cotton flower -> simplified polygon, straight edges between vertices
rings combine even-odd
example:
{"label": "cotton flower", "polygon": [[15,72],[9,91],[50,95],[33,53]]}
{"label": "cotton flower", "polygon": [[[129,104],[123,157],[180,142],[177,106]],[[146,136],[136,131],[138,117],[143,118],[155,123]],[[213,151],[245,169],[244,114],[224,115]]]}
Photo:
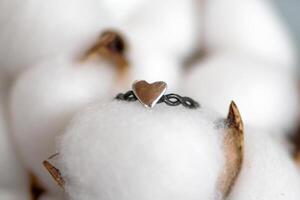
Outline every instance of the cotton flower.
{"label": "cotton flower", "polygon": [[268,199],[277,200],[294,200],[299,199],[300,194],[299,190],[300,184],[300,172],[289,154],[281,142],[269,132],[264,131],[246,126],[245,133],[245,150],[243,167],[230,196],[229,196],[228,200],[264,200]]}
{"label": "cotton flower", "polygon": [[66,56],[76,58],[91,45],[109,21],[106,17],[105,11],[98,7],[97,1],[93,0],[84,1],[80,0],[73,1],[63,0],[58,0],[43,2],[36,0],[32,0],[24,2],[16,1],[5,1],[0,2],[1,14],[0,26],[2,30],[0,34],[0,53],[1,67],[6,71],[13,74],[25,68],[30,67],[44,60],[50,60],[58,56]]}
{"label": "cotton flower", "polygon": [[185,89],[188,95],[193,95],[200,101],[211,107],[219,112],[224,114],[228,103],[233,100],[238,104],[245,123],[254,127],[269,130],[273,130],[273,133],[286,133],[294,129],[296,125],[298,113],[298,97],[297,80],[295,76],[291,73],[282,68],[271,65],[269,63],[254,59],[249,57],[236,54],[223,54],[219,53],[209,57],[201,63],[196,64],[193,69],[189,72],[185,80]]}
{"label": "cotton flower", "polygon": [[65,126],[73,115],[80,109],[102,98],[109,98],[114,86],[115,74],[112,66],[106,62],[79,64],[63,59],[54,59],[54,60],[39,64],[28,70],[18,78],[12,90],[11,101],[11,119],[14,137],[23,161],[31,172],[35,174],[45,188],[57,188],[42,166],[42,161],[55,152],[54,141],[56,136],[63,132]]}
{"label": "cotton flower", "polygon": [[175,86],[179,76],[181,64],[197,44],[196,43],[198,25],[197,24],[197,9],[196,4],[193,0],[167,1],[151,1],[147,0],[139,1],[134,0],[120,1],[94,0],[77,0],[71,2],[67,0],[57,0],[46,2],[41,2],[37,0],[32,0],[25,2],[21,2],[13,0],[1,2],[0,6],[4,11],[0,22],[0,26],[3,31],[0,34],[0,53],[1,67],[3,72],[9,72],[13,75],[23,69],[44,61],[50,60],[58,56],[76,59],[94,42],[99,34],[107,29],[115,29],[122,32],[127,36],[130,46],[130,58],[132,65],[132,76],[131,80],[145,78],[149,80],[162,79],[169,82],[169,85]]}
{"label": "cotton flower", "polygon": [[61,172],[66,182],[65,189],[71,199],[137,199],[141,200],[150,199],[218,199],[218,181],[224,166],[223,137],[227,134],[218,115],[211,111],[204,108],[192,110],[182,107],[172,107],[160,104],[152,109],[143,108],[138,102],[122,102],[116,100],[112,102],[100,103],[92,106],[77,114],[65,132],[58,140],[58,149],[60,153],[57,157],[57,166]]}
{"label": "cotton flower", "polygon": [[220,1],[216,0],[208,0],[204,2],[204,15],[203,34],[204,44],[210,53],[221,52],[239,53],[264,62],[268,62],[274,66],[278,66],[286,70],[290,71],[295,69],[298,60],[297,52],[292,37],[276,9],[272,1],[248,0],[241,1],[237,0],[224,0]]}
{"label": "cotton flower", "polygon": [[183,68],[182,64],[198,45],[199,25],[200,21],[199,17],[200,7],[195,0],[163,1],[155,0],[153,1],[145,1],[138,11],[132,13],[132,17],[125,23],[120,26],[122,32],[127,36],[130,46],[128,54],[131,62],[133,75],[133,80],[138,79],[144,79],[150,81],[165,80],[171,89],[177,89]]}
{"label": "cotton flower", "polygon": [[1,77],[0,80],[0,199],[17,200],[21,200],[25,198],[29,198],[29,187],[28,178],[24,169],[21,162],[18,160],[18,156],[16,155],[15,146],[11,138],[12,138],[8,129],[7,119],[6,100],[7,92],[6,90],[4,78]]}

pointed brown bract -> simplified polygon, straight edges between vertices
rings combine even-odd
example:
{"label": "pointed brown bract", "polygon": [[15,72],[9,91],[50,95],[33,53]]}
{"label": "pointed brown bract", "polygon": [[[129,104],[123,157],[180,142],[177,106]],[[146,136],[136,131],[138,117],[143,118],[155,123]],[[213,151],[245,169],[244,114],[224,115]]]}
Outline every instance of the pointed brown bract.
{"label": "pointed brown bract", "polygon": [[116,65],[118,73],[121,78],[127,73],[129,64],[125,54],[127,46],[125,42],[125,41],[121,35],[115,31],[106,31],[100,36],[98,41],[88,50],[82,59],[84,61],[93,58],[101,57],[107,59],[107,60],[112,62]]}
{"label": "pointed brown bract", "polygon": [[225,197],[229,194],[240,172],[243,160],[243,156],[244,134],[244,128],[241,116],[237,107],[235,103],[231,102],[228,115],[226,121],[227,126],[226,131],[224,138],[223,148],[225,156],[225,163],[224,170],[221,175],[220,180],[218,185],[219,189]]}
{"label": "pointed brown bract", "polygon": [[297,152],[295,156],[296,163],[300,168],[300,152]]}
{"label": "pointed brown bract", "polygon": [[300,166],[300,126],[298,125],[297,129],[294,134],[289,137],[289,141],[294,145],[293,152],[293,154],[295,161],[299,168]]}
{"label": "pointed brown bract", "polygon": [[241,116],[240,115],[239,111],[235,103],[232,101],[230,105],[229,112],[227,118],[227,123],[229,128],[233,128],[242,133],[243,133],[244,128]]}
{"label": "pointed brown bract", "polygon": [[65,182],[59,170],[55,167],[48,161],[47,160],[43,162],[43,164],[44,166],[53,178],[60,187],[64,188]]}

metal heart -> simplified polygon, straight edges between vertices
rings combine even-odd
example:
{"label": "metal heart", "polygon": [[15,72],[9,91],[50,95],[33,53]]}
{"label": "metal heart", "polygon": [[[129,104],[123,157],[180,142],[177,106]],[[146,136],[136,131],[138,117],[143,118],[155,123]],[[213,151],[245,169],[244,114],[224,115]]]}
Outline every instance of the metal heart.
{"label": "metal heart", "polygon": [[165,93],[167,88],[167,84],[166,83],[161,81],[152,83],[150,84],[147,82],[143,80],[139,81],[137,81],[133,84],[132,88],[135,95],[137,97],[141,104],[142,104],[147,107],[151,107],[150,108],[154,107],[159,100],[164,94]]}

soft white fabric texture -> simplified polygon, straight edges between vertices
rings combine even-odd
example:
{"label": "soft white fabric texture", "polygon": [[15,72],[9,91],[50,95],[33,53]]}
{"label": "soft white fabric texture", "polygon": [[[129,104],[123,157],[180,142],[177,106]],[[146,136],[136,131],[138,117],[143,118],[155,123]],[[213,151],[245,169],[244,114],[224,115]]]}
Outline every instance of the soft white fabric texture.
{"label": "soft white fabric texture", "polygon": [[300,173],[299,169],[291,158],[290,154],[281,142],[282,141],[268,132],[246,127],[245,132],[245,154],[243,166],[240,175],[238,179],[228,200],[298,200],[300,195]]}
{"label": "soft white fabric texture", "polygon": [[18,146],[22,159],[30,170],[37,175],[39,179],[46,188],[58,188],[50,176],[42,166],[42,161],[55,153],[54,142],[55,136],[62,132],[69,120],[74,114],[78,110],[100,99],[107,98],[112,91],[114,76],[113,67],[106,63],[77,64],[61,59],[54,60],[39,64],[28,70],[19,77],[12,90],[11,101],[11,119],[13,126],[14,139]]}
{"label": "soft white fabric texture", "polygon": [[251,58],[240,56],[236,54],[232,55],[228,54],[216,54],[207,58],[202,63],[198,63],[187,75],[185,81],[185,90],[188,96],[193,97],[199,101],[206,104],[224,115],[228,104],[232,99],[236,102],[245,123],[258,128],[271,129],[280,133],[286,133],[295,127],[299,109],[298,102],[298,92],[296,75],[289,72],[283,69],[274,67],[267,63],[254,60]]}
{"label": "soft white fabric texture", "polygon": [[218,116],[203,108],[196,110],[190,110],[183,107],[172,107],[161,104],[152,109],[144,108],[139,102],[122,102],[116,100],[112,102],[97,104],[78,114],[72,122],[65,133],[59,138],[59,148],[58,165],[66,180],[66,192],[75,200],[90,200],[95,199],[118,200],[167,200],[175,200],[179,199],[192,200],[205,199],[210,200],[214,199],[217,179],[223,166],[223,157],[221,146],[223,135],[223,129],[217,129],[214,122]]}
{"label": "soft white fabric texture", "polygon": [[204,2],[204,41],[203,41],[210,52],[223,51],[239,53],[269,62],[277,65],[281,68],[289,70],[294,68],[298,57],[290,34],[276,11],[273,4],[272,0],[208,0]]}
{"label": "soft white fabric texture", "polygon": [[28,181],[25,170],[19,161],[16,155],[15,146],[12,140],[12,136],[9,133],[7,121],[7,112],[6,108],[7,108],[6,104],[7,96],[7,86],[6,82],[3,77],[2,78],[0,74],[0,199],[7,200],[25,200],[29,199],[29,190],[28,192],[29,186]]}

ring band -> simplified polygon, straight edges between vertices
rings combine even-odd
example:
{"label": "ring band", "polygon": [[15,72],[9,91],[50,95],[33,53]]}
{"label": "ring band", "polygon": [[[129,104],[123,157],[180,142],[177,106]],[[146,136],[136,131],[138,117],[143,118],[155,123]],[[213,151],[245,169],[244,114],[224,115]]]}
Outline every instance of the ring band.
{"label": "ring band", "polygon": [[[186,108],[195,109],[200,107],[199,103],[192,99],[188,97],[183,97],[179,95],[175,94],[168,94],[162,96],[157,103],[163,103],[163,102],[170,106],[177,106],[181,104]],[[133,91],[129,91],[123,94],[123,93],[118,94],[115,98],[118,100],[121,100],[131,102],[136,101],[138,100]]]}

